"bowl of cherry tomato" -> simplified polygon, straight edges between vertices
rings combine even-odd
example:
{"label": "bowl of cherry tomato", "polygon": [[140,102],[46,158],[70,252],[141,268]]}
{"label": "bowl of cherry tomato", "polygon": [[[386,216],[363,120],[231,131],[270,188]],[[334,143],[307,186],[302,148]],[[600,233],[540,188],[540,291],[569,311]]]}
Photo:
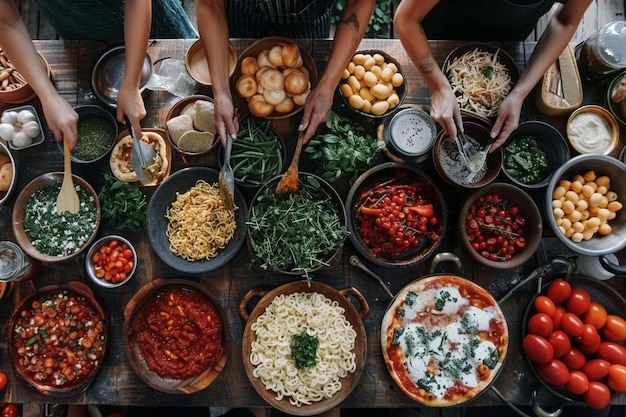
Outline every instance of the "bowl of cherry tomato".
{"label": "bowl of cherry tomato", "polygon": [[606,283],[579,274],[566,279],[557,276],[550,281],[533,298],[525,311],[523,333],[523,351],[537,377],[553,394],[570,401],[596,409],[602,409],[609,405],[612,396],[626,392],[626,321],[623,316],[626,311],[626,300],[613,288]]}
{"label": "bowl of cherry tomato", "polygon": [[355,182],[348,193],[346,206],[347,214],[347,225],[351,242],[360,254],[375,264],[385,267],[407,267],[412,266],[426,259],[436,251],[447,228],[447,213],[444,198],[429,176],[417,167],[393,162],[388,162],[374,167],[362,174]]}
{"label": "bowl of cherry tomato", "polygon": [[460,212],[458,224],[462,245],[474,260],[486,266],[498,269],[507,269],[516,267],[527,261],[534,253],[540,244],[542,233],[542,221],[540,212],[537,206],[527,193],[514,185],[503,183],[493,183],[481,189],[474,191],[465,202]]}
{"label": "bowl of cherry tomato", "polygon": [[137,254],[133,245],[126,239],[117,235],[110,235],[102,237],[98,240],[90,247],[85,260],[85,264],[88,275],[93,281],[100,286],[107,288],[115,288],[124,284],[130,280],[136,270],[137,262]]}

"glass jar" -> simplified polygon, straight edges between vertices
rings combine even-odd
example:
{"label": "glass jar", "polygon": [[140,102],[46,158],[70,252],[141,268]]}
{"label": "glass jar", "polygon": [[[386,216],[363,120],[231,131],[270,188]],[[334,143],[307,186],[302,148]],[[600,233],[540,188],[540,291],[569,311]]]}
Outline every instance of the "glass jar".
{"label": "glass jar", "polygon": [[584,77],[590,80],[598,80],[613,74],[626,67],[626,21],[616,21],[606,24],[584,42],[580,53],[581,73]]}
{"label": "glass jar", "polygon": [[0,241],[0,282],[6,282],[18,280],[27,280],[32,278],[39,270],[37,262],[31,261],[18,245],[10,241]]}

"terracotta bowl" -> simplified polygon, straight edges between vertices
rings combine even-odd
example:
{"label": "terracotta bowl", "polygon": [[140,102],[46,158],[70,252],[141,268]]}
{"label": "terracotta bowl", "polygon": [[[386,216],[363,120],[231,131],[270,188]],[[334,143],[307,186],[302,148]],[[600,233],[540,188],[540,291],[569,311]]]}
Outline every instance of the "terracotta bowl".
{"label": "terracotta bowl", "polygon": [[[32,100],[37,97],[37,96],[31,85],[28,83],[21,83],[17,88],[10,90],[0,90],[0,102],[10,103],[15,104],[21,104],[26,103]],[[42,54],[38,52],[41,62],[44,67],[49,78],[52,76],[51,68],[47,61]]]}
{"label": "terracotta bowl", "polygon": [[[133,370],[142,381],[152,388],[159,391],[174,394],[190,394],[204,389],[217,379],[223,370],[227,361],[228,350],[226,339],[228,326],[226,316],[219,305],[213,300],[212,295],[206,288],[195,282],[184,279],[163,279],[159,278],[152,281],[140,289],[131,299],[124,310],[124,319],[123,332],[125,353]],[[142,326],[146,319],[146,315],[151,312],[155,302],[161,295],[166,294],[176,296],[181,293],[192,294],[197,300],[213,308],[222,321],[218,337],[222,340],[212,363],[208,363],[204,368],[200,369],[191,376],[181,379],[162,376],[150,367],[146,361],[142,348],[142,344],[138,342],[141,332],[145,330]]]}
{"label": "terracotta bowl", "polygon": [[213,102],[211,97],[203,95],[193,95],[184,98],[175,103],[169,110],[166,117],[166,128],[167,136],[172,147],[182,154],[193,156],[205,154],[211,152],[216,149],[219,144],[219,139],[216,132],[210,132],[214,134],[212,141],[212,144],[204,152],[193,152],[179,148],[172,137],[168,128],[167,127],[167,122],[173,118],[179,116],[185,107],[194,103],[198,100],[203,100]]}
{"label": "terracotta bowl", "polygon": [[[198,38],[187,51],[185,57],[185,65],[188,73],[194,80],[200,84],[208,86],[212,84],[206,56],[200,40]],[[229,42],[229,75],[232,74],[235,68],[237,60],[237,53],[233,45]]]}
{"label": "terracotta bowl", "polygon": [[18,195],[13,208],[12,217],[12,223],[13,231],[16,241],[28,256],[43,262],[49,262],[53,263],[66,261],[75,257],[88,248],[93,241],[97,233],[101,220],[101,209],[99,200],[97,194],[91,185],[84,179],[72,174],[73,183],[83,188],[92,197],[96,212],[96,222],[90,235],[86,241],[71,254],[60,256],[56,256],[39,252],[32,243],[30,238],[24,228],[24,222],[25,214],[24,207],[28,202],[34,192],[44,187],[56,184],[60,185],[63,181],[64,175],[62,172],[50,172],[42,175],[34,179],[24,187]]}

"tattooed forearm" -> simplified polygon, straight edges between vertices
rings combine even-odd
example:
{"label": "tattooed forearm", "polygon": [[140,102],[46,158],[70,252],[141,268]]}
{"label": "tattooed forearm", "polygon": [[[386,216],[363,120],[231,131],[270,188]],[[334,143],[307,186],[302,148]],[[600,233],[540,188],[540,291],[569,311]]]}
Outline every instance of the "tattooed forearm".
{"label": "tattooed forearm", "polygon": [[435,60],[434,59],[430,53],[425,53],[420,56],[419,65],[419,70],[424,74],[430,74],[434,71],[436,64]]}

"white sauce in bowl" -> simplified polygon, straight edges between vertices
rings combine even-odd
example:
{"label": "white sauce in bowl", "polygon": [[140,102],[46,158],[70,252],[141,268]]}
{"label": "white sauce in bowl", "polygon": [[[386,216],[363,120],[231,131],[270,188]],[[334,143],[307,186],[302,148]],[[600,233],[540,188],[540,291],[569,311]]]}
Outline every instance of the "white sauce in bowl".
{"label": "white sauce in bowl", "polygon": [[581,152],[590,153],[604,153],[611,141],[611,134],[609,126],[605,119],[600,115],[593,113],[582,113],[573,118],[568,124],[567,131],[568,138],[571,142],[573,146]]}

